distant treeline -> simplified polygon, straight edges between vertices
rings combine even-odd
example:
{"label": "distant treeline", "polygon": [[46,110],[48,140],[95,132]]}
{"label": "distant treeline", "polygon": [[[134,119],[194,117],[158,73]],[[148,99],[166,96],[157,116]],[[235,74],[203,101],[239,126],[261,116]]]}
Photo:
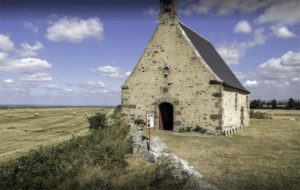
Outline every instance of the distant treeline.
{"label": "distant treeline", "polygon": [[275,100],[277,99],[269,100],[264,100],[256,99],[251,101],[250,104],[250,108],[253,109],[300,109],[300,99],[288,98],[290,99],[282,100]]}
{"label": "distant treeline", "polygon": [[15,108],[114,108],[118,106],[114,105],[8,105],[0,104],[0,109]]}

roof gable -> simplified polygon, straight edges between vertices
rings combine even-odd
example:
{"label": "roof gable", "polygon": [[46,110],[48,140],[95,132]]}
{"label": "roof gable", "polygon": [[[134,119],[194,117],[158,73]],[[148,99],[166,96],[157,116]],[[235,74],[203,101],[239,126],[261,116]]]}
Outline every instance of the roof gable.
{"label": "roof gable", "polygon": [[205,61],[207,64],[212,70],[220,79],[224,81],[224,85],[238,89],[243,91],[249,93],[249,91],[243,87],[243,86],[221,57],[211,43],[200,36],[195,32],[184,25],[180,22],[179,23],[181,27],[196,49]]}

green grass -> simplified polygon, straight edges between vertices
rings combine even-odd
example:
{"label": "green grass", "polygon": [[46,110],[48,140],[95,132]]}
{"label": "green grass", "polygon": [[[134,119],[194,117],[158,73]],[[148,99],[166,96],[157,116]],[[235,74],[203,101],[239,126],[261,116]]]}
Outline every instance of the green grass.
{"label": "green grass", "polygon": [[[37,148],[42,145],[56,144],[69,139],[75,136],[87,135],[89,125],[87,120],[86,113],[93,115],[97,112],[107,113],[112,112],[113,108],[11,108],[9,109],[0,109],[0,162],[3,161],[20,156],[27,152],[33,148]],[[72,114],[76,111],[76,115]],[[38,116],[34,115],[38,112]]]}
{"label": "green grass", "polygon": [[[31,151],[25,155],[0,165],[0,189],[56,189],[62,187],[66,189],[74,189],[72,188],[78,181],[77,176],[81,173],[87,173],[92,168],[100,168],[104,171],[108,171],[116,169],[122,169],[126,167],[127,163],[124,156],[130,152],[130,142],[128,136],[129,127],[118,119],[115,124],[107,126],[100,130],[94,130],[88,135],[80,137],[75,137],[68,141],[55,145],[42,147]],[[106,188],[106,181],[96,184],[100,187]]]}
{"label": "green grass", "polygon": [[120,120],[119,113],[117,112],[110,116],[111,124],[103,125],[97,130],[93,130],[87,135],[73,138],[60,144],[44,146],[38,149],[33,149],[28,153],[15,159],[0,164],[0,189],[83,189],[181,189],[187,180],[178,180],[171,175],[173,167],[163,159],[157,164],[152,164],[142,159],[140,154],[129,154],[131,149],[129,135],[128,137],[129,126]]}
{"label": "green grass", "polygon": [[[171,151],[189,162],[199,171],[203,174],[205,179],[225,190],[244,189],[271,189],[300,189],[300,122],[292,119],[300,117],[300,111],[291,111],[291,113],[281,111],[269,112],[267,114],[271,114],[273,119],[251,119],[251,126],[230,137],[204,135],[193,133],[179,133],[160,131],[156,131],[153,135],[158,135],[167,145]],[[279,117],[284,113],[286,120]]]}
{"label": "green grass", "polygon": [[[34,179],[34,184],[40,181],[46,187],[57,189],[92,189],[99,186],[105,189],[166,189],[166,187],[180,189],[181,183],[169,177],[165,164],[151,164],[141,159],[139,155],[126,154],[125,148],[119,148],[126,144],[125,137],[119,124],[98,133],[98,135],[89,133],[88,124],[85,112],[93,115],[97,112],[112,113],[113,109],[85,108],[72,108],[68,110],[64,108],[30,109],[20,108],[11,110],[0,109],[0,160],[2,164],[0,172],[6,172],[0,180],[1,183],[9,181],[4,176],[13,176],[10,172],[20,171],[12,183],[16,185],[9,189],[18,189],[17,184],[21,184],[20,180],[27,181]],[[300,189],[300,111],[286,110],[258,110],[272,115],[272,119],[251,119],[251,126],[230,137],[208,135],[191,132],[182,132],[154,131],[152,135],[158,135],[168,146],[171,151],[189,162],[203,175],[205,180],[226,190],[245,189],[257,189],[261,190],[268,189]],[[41,186],[30,186],[31,189],[40,189]],[[15,159],[6,163],[7,158]],[[98,162],[93,158],[101,158]],[[40,116],[34,116],[37,111]],[[40,179],[33,178],[40,176]]]}

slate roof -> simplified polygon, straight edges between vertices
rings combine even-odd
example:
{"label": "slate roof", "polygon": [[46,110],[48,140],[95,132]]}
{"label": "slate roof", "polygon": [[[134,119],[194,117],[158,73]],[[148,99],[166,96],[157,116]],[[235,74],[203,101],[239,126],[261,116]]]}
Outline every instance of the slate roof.
{"label": "slate roof", "polygon": [[243,86],[221,57],[211,43],[197,34],[197,33],[190,29],[180,22],[180,25],[194,46],[205,61],[211,69],[220,79],[224,81],[223,85],[238,89],[245,92],[250,93],[248,90],[243,87]]}

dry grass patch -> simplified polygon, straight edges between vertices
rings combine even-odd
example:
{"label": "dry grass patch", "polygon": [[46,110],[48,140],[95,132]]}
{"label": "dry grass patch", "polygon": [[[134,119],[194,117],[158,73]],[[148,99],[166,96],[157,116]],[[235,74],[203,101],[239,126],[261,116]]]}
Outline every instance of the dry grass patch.
{"label": "dry grass patch", "polygon": [[[296,120],[283,120],[276,117],[279,113],[275,112],[271,113],[274,119],[270,120],[251,120],[251,126],[230,137],[220,136],[212,136],[193,133],[180,133],[155,131],[154,134],[159,136],[168,146],[171,151],[189,162],[199,171],[203,174],[205,179],[223,189],[233,190],[234,189],[300,189],[300,122]],[[294,113],[293,116],[297,118],[300,116]]]}
{"label": "dry grass patch", "polygon": [[[93,115],[98,112],[107,113],[111,114],[114,108],[11,108],[9,109],[0,109],[0,162],[8,159],[17,157],[24,154],[32,148],[36,148],[42,145],[55,144],[69,139],[75,136],[87,135],[88,131],[88,126],[89,126],[86,113]],[[73,115],[73,111],[78,114]]]}

